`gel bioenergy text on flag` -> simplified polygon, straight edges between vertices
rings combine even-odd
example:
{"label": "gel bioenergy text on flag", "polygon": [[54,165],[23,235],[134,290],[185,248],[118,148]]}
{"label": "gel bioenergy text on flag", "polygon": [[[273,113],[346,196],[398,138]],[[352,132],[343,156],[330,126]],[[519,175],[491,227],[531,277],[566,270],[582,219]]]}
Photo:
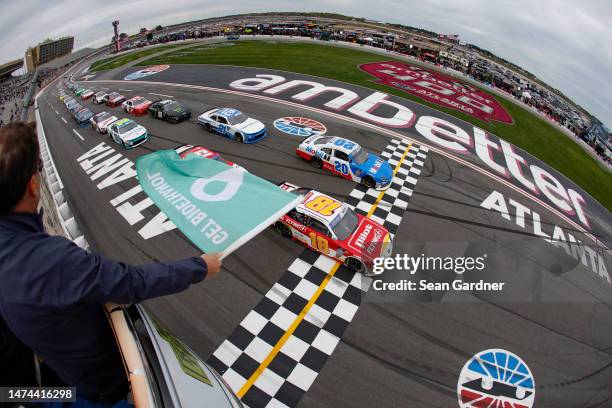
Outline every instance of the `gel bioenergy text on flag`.
{"label": "gel bioenergy text on flag", "polygon": [[198,248],[207,253],[220,252],[225,256],[244,244],[288,211],[297,206],[302,198],[283,190],[271,183],[249,173],[243,169],[229,166],[224,163],[194,155],[181,158],[174,150],[163,150],[137,158],[136,167],[139,181],[144,191],[166,215]]}

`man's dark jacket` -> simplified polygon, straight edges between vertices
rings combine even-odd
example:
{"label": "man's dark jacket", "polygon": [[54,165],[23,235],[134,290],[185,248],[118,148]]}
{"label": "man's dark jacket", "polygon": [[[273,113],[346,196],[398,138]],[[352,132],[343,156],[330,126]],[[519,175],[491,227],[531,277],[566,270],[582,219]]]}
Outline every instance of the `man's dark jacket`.
{"label": "man's dark jacket", "polygon": [[65,238],[45,234],[40,216],[33,214],[15,213],[0,217],[0,315],[19,340],[34,351],[68,384],[76,387],[79,394],[91,398],[116,399],[128,389],[122,363],[111,329],[101,306],[106,302],[135,303],[146,299],[182,291],[206,277],[206,263],[199,257],[168,263],[155,263],[143,266],[132,266],[110,260],[98,254],[87,252]]}

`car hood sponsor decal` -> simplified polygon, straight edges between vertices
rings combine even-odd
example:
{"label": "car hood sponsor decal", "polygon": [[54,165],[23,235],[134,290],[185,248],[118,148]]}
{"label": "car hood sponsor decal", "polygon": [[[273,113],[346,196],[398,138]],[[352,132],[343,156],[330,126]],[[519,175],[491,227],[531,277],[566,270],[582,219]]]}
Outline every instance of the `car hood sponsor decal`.
{"label": "car hood sponsor decal", "polygon": [[388,61],[386,62],[369,63],[360,65],[360,69],[377,78],[376,82],[399,89],[432,103],[457,110],[486,122],[494,120],[505,123],[513,123],[513,119],[509,114],[495,98],[481,90],[462,82],[457,79],[433,70],[428,70],[418,66],[396,61]]}
{"label": "car hood sponsor decal", "polygon": [[366,259],[371,260],[377,257],[381,254],[383,244],[388,234],[385,228],[367,218],[362,217],[356,230],[348,240],[349,247],[358,250]]}
{"label": "car hood sponsor decal", "polygon": [[368,153],[368,159],[364,162],[360,164],[353,164],[353,171],[360,176],[364,176],[368,174],[379,177],[377,178],[384,177],[388,179],[392,176],[393,170],[387,161],[371,153]]}
{"label": "car hood sponsor decal", "polygon": [[241,130],[247,134],[257,133],[258,132],[262,130],[265,126],[261,122],[257,120],[252,118],[249,118],[235,127],[240,130]]}
{"label": "car hood sponsor decal", "polygon": [[134,80],[139,79],[153,75],[166,70],[171,66],[168,65],[158,65],[146,68],[145,68],[129,74],[123,80]]}
{"label": "car hood sponsor decal", "polygon": [[140,127],[138,127],[126,133],[122,134],[120,134],[121,139],[125,141],[129,141],[137,138],[143,135],[145,132],[144,128]]}

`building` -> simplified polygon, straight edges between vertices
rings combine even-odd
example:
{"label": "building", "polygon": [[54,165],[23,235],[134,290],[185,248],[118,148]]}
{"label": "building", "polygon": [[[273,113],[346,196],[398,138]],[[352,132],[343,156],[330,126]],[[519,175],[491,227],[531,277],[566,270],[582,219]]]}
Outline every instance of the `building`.
{"label": "building", "polygon": [[74,37],[65,37],[55,40],[46,40],[33,47],[29,47],[26,51],[25,56],[25,60],[27,71],[30,72],[34,71],[38,66],[70,53],[74,46]]}
{"label": "building", "polygon": [[23,60],[21,59],[17,59],[19,60],[10,61],[4,64],[0,65],[0,81],[1,81],[9,77],[14,71],[18,70],[23,67]]}

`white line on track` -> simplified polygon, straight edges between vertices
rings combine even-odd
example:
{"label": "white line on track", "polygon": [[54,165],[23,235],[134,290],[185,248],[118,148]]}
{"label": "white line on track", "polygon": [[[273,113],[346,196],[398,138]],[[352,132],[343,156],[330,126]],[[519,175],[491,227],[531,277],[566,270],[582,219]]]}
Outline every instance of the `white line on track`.
{"label": "white line on track", "polygon": [[65,123],[67,124],[67,121],[62,117],[61,116],[61,120]]}
{"label": "white line on track", "polygon": [[163,94],[157,93],[153,93],[149,92],[149,94],[154,95],[165,97],[174,98],[174,96],[170,95]]}
{"label": "white line on track", "polygon": [[84,140],[84,139],[74,128],[73,131],[83,142]]}
{"label": "white line on track", "polygon": [[119,91],[132,92],[132,90],[126,89],[122,89],[120,88],[118,89]]}

